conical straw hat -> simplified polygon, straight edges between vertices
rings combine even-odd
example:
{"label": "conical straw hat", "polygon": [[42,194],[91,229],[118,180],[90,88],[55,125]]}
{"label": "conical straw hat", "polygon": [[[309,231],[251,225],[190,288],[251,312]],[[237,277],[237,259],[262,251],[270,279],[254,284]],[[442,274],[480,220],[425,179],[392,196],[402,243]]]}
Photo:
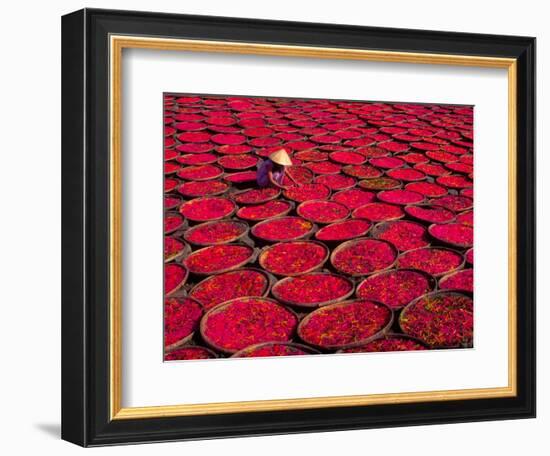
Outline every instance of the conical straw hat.
{"label": "conical straw hat", "polygon": [[269,158],[275,163],[280,164],[278,165],[288,166],[292,165],[292,162],[288,154],[285,149],[281,149],[269,155]]}

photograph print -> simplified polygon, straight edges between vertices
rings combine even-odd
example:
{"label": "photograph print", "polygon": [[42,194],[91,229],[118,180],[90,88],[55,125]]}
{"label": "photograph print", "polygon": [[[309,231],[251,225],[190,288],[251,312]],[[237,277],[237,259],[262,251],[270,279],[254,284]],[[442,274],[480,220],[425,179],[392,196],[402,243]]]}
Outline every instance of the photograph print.
{"label": "photograph print", "polygon": [[164,306],[164,360],[168,362],[199,359],[292,356],[473,348],[474,106],[458,105],[167,93],[163,94],[164,116],[164,296],[151,305]]}

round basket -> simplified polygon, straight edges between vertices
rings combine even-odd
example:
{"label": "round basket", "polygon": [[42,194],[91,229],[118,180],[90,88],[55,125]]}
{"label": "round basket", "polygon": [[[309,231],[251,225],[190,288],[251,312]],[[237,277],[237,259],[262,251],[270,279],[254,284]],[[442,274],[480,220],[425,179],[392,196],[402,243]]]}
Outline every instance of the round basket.
{"label": "round basket", "polygon": [[392,178],[397,179],[408,182],[416,182],[423,181],[427,179],[427,175],[421,171],[417,170],[413,168],[399,168],[395,169],[387,170],[386,175]]}
{"label": "round basket", "polygon": [[242,172],[237,172],[223,175],[223,178],[225,181],[236,185],[243,184],[247,184],[252,182],[256,182],[256,171],[240,171]]}
{"label": "round basket", "polygon": [[[248,267],[210,276],[195,285],[189,292],[189,296],[194,298],[200,302],[208,310],[221,303],[233,299],[248,296],[264,297],[268,295],[272,286],[277,281],[271,274],[261,269]],[[243,286],[244,278],[239,276],[248,273],[253,274],[263,279],[263,284],[258,284],[260,286],[252,290],[250,286]],[[226,280],[230,282],[230,285],[225,284]],[[206,294],[202,290],[207,290]]]}
{"label": "round basket", "polygon": [[330,188],[323,184],[305,184],[298,187],[291,187],[286,189],[283,193],[286,198],[295,201],[299,203],[305,201],[327,199],[330,197],[331,192]]}
{"label": "round basket", "polygon": [[[437,286],[437,282],[435,278],[426,272],[415,269],[392,269],[373,274],[369,276],[359,283],[356,289],[356,295],[358,299],[366,299],[381,302],[394,310],[400,309],[406,306],[409,302],[418,297],[434,290]],[[392,282],[395,282],[404,289],[400,290],[391,289]],[[416,283],[420,279],[423,283]],[[412,288],[416,286],[416,291]]]}
{"label": "round basket", "polygon": [[182,201],[183,201],[181,197],[174,195],[166,195],[164,198],[164,210],[166,211],[170,211],[176,209],[181,205]]}
{"label": "round basket", "polygon": [[293,202],[287,201],[271,201],[269,202],[258,205],[243,207],[238,210],[236,214],[237,217],[250,223],[253,223],[277,217],[283,217],[289,214],[294,209],[295,205]]}
{"label": "round basket", "polygon": [[473,209],[473,199],[469,197],[465,196],[457,195],[447,195],[442,197],[429,199],[428,203],[434,205],[442,206],[455,212],[460,212],[468,210]]}
{"label": "round basket", "polygon": [[473,294],[473,269],[468,268],[466,269],[462,269],[458,271],[453,272],[444,276],[439,279],[439,289],[441,290],[462,292],[461,293]]}
{"label": "round basket", "polygon": [[372,178],[361,180],[358,184],[358,186],[364,189],[374,191],[393,190],[401,188],[404,185],[401,181],[393,178],[383,176],[385,177]]}
{"label": "round basket", "polygon": [[455,215],[453,211],[444,207],[431,204],[419,204],[417,205],[405,206],[404,211],[410,217],[422,223],[427,224],[438,223],[436,224],[452,223],[455,219]]}
{"label": "round basket", "polygon": [[358,219],[353,219],[326,225],[315,233],[315,238],[322,242],[329,243],[338,243],[361,237],[365,237],[369,232],[372,226],[370,221]]}
{"label": "round basket", "polygon": [[[439,242],[454,247],[466,249],[473,247],[473,239],[474,231],[473,227],[458,223],[449,223],[447,224],[433,224],[429,226],[428,231],[433,238]],[[447,231],[447,235],[445,235],[444,231]]]}
{"label": "round basket", "polygon": [[[397,250],[391,243],[384,241],[365,237],[344,242],[335,248],[330,256],[330,260],[333,267],[340,272],[352,277],[360,277],[392,268],[395,264],[397,259],[398,254]],[[371,252],[375,249],[383,249],[385,254],[388,258],[379,259],[376,263],[370,261],[367,268],[362,270],[356,269],[354,272],[352,264],[348,263],[355,259],[361,258],[361,267],[364,268],[367,260],[371,260],[375,252]],[[354,248],[358,248],[360,245],[364,251],[359,254],[352,253],[344,254],[342,253]],[[337,265],[340,260],[344,261],[344,264]],[[346,255],[343,259],[341,255]]]}
{"label": "round basket", "polygon": [[374,223],[392,221],[401,219],[406,216],[401,206],[399,206],[387,203],[376,202],[366,204],[355,209],[352,213],[352,219],[364,219]]}
{"label": "round basket", "polygon": [[165,178],[164,181],[164,192],[167,193],[174,191],[180,184],[181,180],[174,178]]}
{"label": "round basket", "polygon": [[241,154],[237,155],[225,155],[218,158],[217,163],[224,168],[230,170],[243,170],[251,168],[257,165],[258,159],[256,156],[248,154]]}
{"label": "round basket", "polygon": [[[206,222],[192,227],[186,230],[183,236],[185,240],[191,244],[198,246],[205,246],[225,244],[238,241],[245,237],[249,231],[249,227],[247,223],[233,220],[221,220],[217,221]],[[214,236],[216,227],[219,228],[224,225],[233,225],[237,231],[232,233],[229,229],[226,233],[221,232],[225,236],[221,239],[215,240],[199,240],[194,237],[198,233],[210,230]]]}
{"label": "round basket", "polygon": [[[236,204],[231,200],[227,198],[217,197],[202,197],[190,200],[180,206],[180,214],[184,215],[189,220],[196,222],[202,222],[219,220],[231,217],[236,212],[237,208]],[[220,210],[211,214],[196,212],[196,208],[203,210],[209,206],[212,208],[216,205],[220,206]],[[225,204],[226,208],[222,210],[221,208],[221,204]],[[191,212],[195,207],[195,213]]]}
{"label": "round basket", "polygon": [[332,201],[316,200],[302,202],[298,207],[296,211],[298,215],[314,223],[325,224],[335,223],[344,221],[349,217],[350,213],[349,209],[344,205],[340,203]]}
{"label": "round basket", "polygon": [[[175,237],[165,236],[164,241],[165,248],[164,249],[164,259],[165,263],[175,260],[180,257],[189,254],[192,248],[185,242],[180,240]],[[167,240],[171,245],[166,246]],[[167,252],[167,248],[171,248],[173,249]],[[178,247],[178,249],[174,251],[174,247]],[[181,243],[181,247],[179,246]]]}
{"label": "round basket", "polygon": [[[407,251],[400,254],[397,260],[397,267],[400,268],[421,270],[437,278],[463,268],[465,261],[464,257],[459,251],[444,247],[424,247]],[[449,269],[443,269],[434,266],[434,263],[430,262],[435,256],[433,251],[441,252],[440,256],[444,253],[457,259],[451,266]]]}
{"label": "round basket", "polygon": [[[255,261],[258,254],[258,250],[244,244],[224,244],[222,245],[208,246],[195,251],[186,257],[183,263],[189,270],[189,272],[199,276],[217,274],[234,270],[242,267],[247,264]],[[223,258],[227,251],[234,251],[235,256],[233,264],[228,265],[218,264],[213,260]],[[192,264],[200,258],[203,263],[207,263],[210,267],[204,267],[200,269]],[[248,254],[243,253],[248,249]]]}
{"label": "round basket", "polygon": [[[354,282],[349,278],[328,272],[314,272],[295,277],[287,277],[280,280],[274,284],[271,290],[272,295],[279,301],[288,305],[307,308],[314,308],[334,303],[338,301],[345,300],[353,294],[355,287]],[[308,299],[304,298],[300,301],[299,299],[292,299],[287,295],[285,296],[284,288],[292,285],[298,288],[305,293],[313,294],[317,291],[323,292],[327,286],[323,287],[323,278],[327,282],[332,280],[332,287],[337,286],[337,281],[343,288],[339,294],[330,297],[326,295],[323,300],[318,294],[316,301],[314,296]],[[335,293],[331,288],[330,292]]]}
{"label": "round basket", "polygon": [[342,168],[342,173],[348,176],[359,179],[371,180],[382,179],[383,171],[371,165],[367,164],[363,164],[361,165],[347,165]]}
{"label": "round basket", "polygon": [[[303,218],[295,216],[286,216],[284,217],[280,217],[270,218],[264,221],[259,222],[251,229],[251,233],[256,239],[267,242],[281,242],[301,240],[309,238],[316,230],[317,226],[312,222]],[[278,237],[269,236],[265,233],[265,229],[271,232],[275,231],[277,233]],[[284,234],[284,225],[288,225],[287,229],[294,229],[292,233]],[[297,232],[300,227],[300,233]]]}
{"label": "round basket", "polygon": [[350,176],[346,176],[342,174],[331,174],[327,175],[322,175],[315,178],[314,182],[320,184],[325,185],[333,191],[339,191],[353,189],[356,185],[356,180]]}
{"label": "round basket", "polygon": [[357,152],[349,151],[336,151],[329,154],[329,158],[336,163],[343,165],[361,165],[367,161],[367,157]]}
{"label": "round basket", "polygon": [[[363,345],[389,331],[394,319],[393,311],[384,304],[365,300],[350,300],[321,307],[307,315],[303,318],[298,327],[297,332],[300,339],[306,343],[322,350],[333,351]],[[362,334],[346,334],[346,329],[349,325],[342,324],[350,321],[354,322],[353,327],[356,331],[360,327],[359,318],[364,325],[371,324],[372,328],[365,328]],[[312,329],[308,326],[316,326],[319,331],[327,330],[333,333],[331,338],[329,334],[322,337],[320,333],[316,338],[312,333]],[[381,320],[377,325],[372,324],[375,317]],[[367,310],[366,306],[370,307],[371,313]],[[337,328],[340,323],[341,327]]]}
{"label": "round basket", "polygon": [[196,154],[191,153],[189,154],[181,155],[176,158],[177,162],[183,165],[189,166],[202,165],[212,164],[216,162],[218,158],[217,158],[216,154],[212,153],[208,153]]}
{"label": "round basket", "polygon": [[178,187],[178,191],[183,197],[187,198],[208,197],[221,195],[228,191],[229,186],[226,182],[218,180],[208,180],[206,181],[188,181],[183,183]]}
{"label": "round basket", "polygon": [[[182,229],[185,229],[188,225],[187,221],[184,216],[177,212],[166,212],[164,218],[164,235],[170,234]],[[179,220],[179,224],[175,222]],[[173,222],[169,221],[173,219]]]}
{"label": "round basket", "polygon": [[193,165],[178,169],[177,176],[181,179],[192,181],[205,181],[219,178],[223,176],[224,172],[223,168],[213,164],[209,164],[205,165]]}
{"label": "round basket", "polygon": [[165,161],[164,166],[164,172],[165,176],[170,176],[175,174],[181,167],[182,166],[178,163],[173,161]]}
{"label": "round basket", "polygon": [[188,278],[189,274],[189,270],[185,265],[173,263],[169,263],[164,265],[164,296],[169,297],[175,295],[185,284]]}
{"label": "round basket", "polygon": [[231,193],[231,197],[236,203],[246,205],[255,205],[265,203],[276,199],[281,195],[281,190],[276,188],[268,187],[257,189],[248,189]]}
{"label": "round basket", "polygon": [[349,209],[353,211],[355,209],[366,204],[373,203],[376,199],[375,193],[360,189],[353,188],[351,189],[343,190],[336,193],[331,196],[331,201],[335,201],[345,205]]}
{"label": "round basket", "polygon": [[417,248],[426,247],[430,245],[430,240],[428,236],[428,231],[426,227],[420,223],[408,220],[399,220],[397,221],[389,221],[376,224],[371,231],[371,235],[373,238],[387,241],[394,245],[400,252],[416,249]]}
{"label": "round basket", "polygon": [[381,191],[377,194],[377,198],[381,201],[385,203],[396,205],[411,205],[418,204],[424,202],[425,198],[422,194],[408,190],[396,189],[398,190],[387,190]]}
{"label": "round basket", "polygon": [[[266,247],[260,252],[258,259],[260,266],[266,270],[277,276],[296,276],[315,271],[321,268],[329,258],[329,249],[322,243],[315,241],[293,241],[279,243]],[[279,261],[283,257],[291,258],[295,262],[300,263],[304,260],[308,259],[308,255],[313,256],[313,249],[318,252],[317,258],[311,258],[309,263],[305,263],[295,267],[294,270],[275,269],[274,264],[269,261],[268,256],[275,255],[279,255]],[[278,260],[276,265],[279,266]]]}
{"label": "round basket", "polygon": [[[266,342],[289,342],[294,334],[299,320],[297,315],[291,310],[281,305],[274,300],[267,298],[246,297],[233,299],[220,304],[209,310],[202,318],[200,324],[200,331],[202,339],[215,350],[227,354],[233,354],[251,345]],[[208,327],[213,317],[229,310],[235,313],[243,312],[237,322],[229,318],[225,321],[217,322],[223,329],[226,342],[222,344],[219,336],[214,341],[214,336]],[[261,303],[256,306],[264,309],[257,309],[254,313],[248,326],[245,321],[247,312],[252,312],[253,303]],[[273,328],[273,321],[277,321],[276,333],[269,334],[269,330]],[[283,315],[287,320],[286,325],[281,328]],[[269,310],[278,315],[278,319],[268,314]],[[231,337],[237,337],[238,341],[230,341]]]}
{"label": "round basket", "polygon": [[[473,340],[473,300],[465,294],[449,291],[436,291],[416,298],[404,308],[399,317],[398,323],[403,333],[420,339],[432,348],[448,348],[471,347]],[[444,319],[449,319],[448,323],[456,325],[462,323],[461,331],[464,337],[456,341],[457,328],[450,330],[443,330]],[[456,303],[451,306],[453,298],[459,299],[465,311],[456,312]],[[446,308],[441,301],[448,298],[452,300]],[[411,320],[413,314],[422,311],[423,314]],[[433,334],[436,328],[440,328],[440,334]],[[437,322],[432,321],[438,316],[442,317]],[[441,311],[435,306],[442,305]],[[419,310],[423,302],[425,307]],[[450,310],[455,311],[452,316]],[[433,319],[429,320],[430,315]]]}

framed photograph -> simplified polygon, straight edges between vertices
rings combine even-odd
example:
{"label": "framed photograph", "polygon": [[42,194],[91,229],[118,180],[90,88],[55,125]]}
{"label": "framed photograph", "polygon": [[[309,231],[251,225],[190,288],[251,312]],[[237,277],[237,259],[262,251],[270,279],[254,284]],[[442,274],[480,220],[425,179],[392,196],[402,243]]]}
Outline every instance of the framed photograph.
{"label": "framed photograph", "polygon": [[83,446],[535,417],[535,38],[86,9],[62,17],[63,272],[62,297],[62,438]]}

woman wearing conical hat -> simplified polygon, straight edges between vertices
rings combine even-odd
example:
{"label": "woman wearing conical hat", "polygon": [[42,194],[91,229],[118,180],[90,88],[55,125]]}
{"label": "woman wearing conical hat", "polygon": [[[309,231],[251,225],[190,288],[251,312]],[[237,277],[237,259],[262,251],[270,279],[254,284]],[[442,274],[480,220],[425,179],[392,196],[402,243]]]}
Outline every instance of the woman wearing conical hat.
{"label": "woman wearing conical hat", "polygon": [[283,189],[287,187],[283,183],[283,179],[285,174],[293,181],[292,177],[286,171],[286,167],[292,165],[292,162],[288,154],[285,149],[280,149],[270,154],[268,158],[259,164],[257,172],[257,182],[260,187],[274,186]]}

